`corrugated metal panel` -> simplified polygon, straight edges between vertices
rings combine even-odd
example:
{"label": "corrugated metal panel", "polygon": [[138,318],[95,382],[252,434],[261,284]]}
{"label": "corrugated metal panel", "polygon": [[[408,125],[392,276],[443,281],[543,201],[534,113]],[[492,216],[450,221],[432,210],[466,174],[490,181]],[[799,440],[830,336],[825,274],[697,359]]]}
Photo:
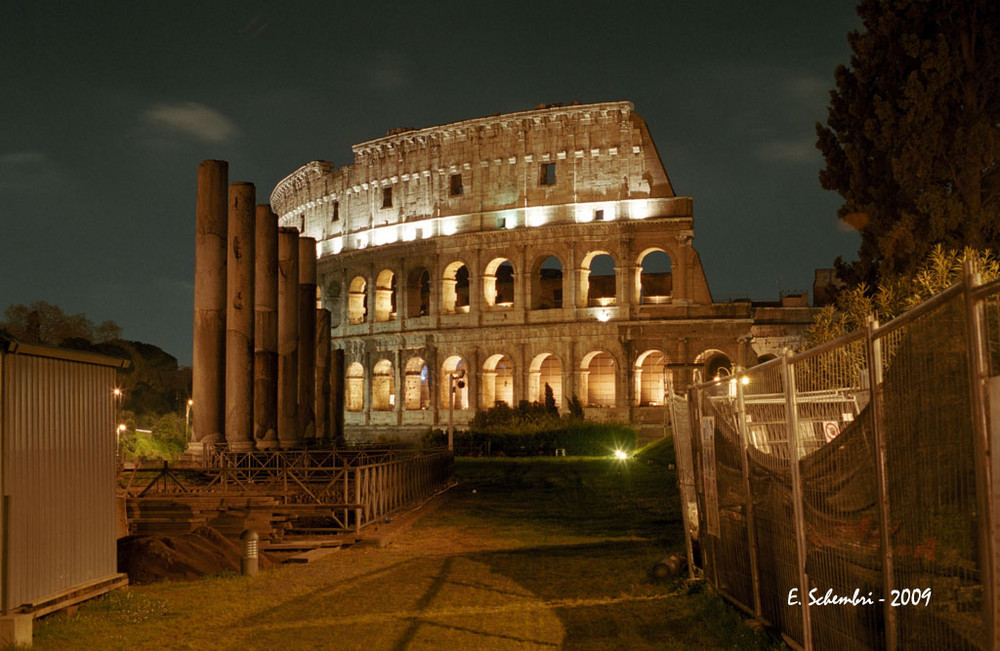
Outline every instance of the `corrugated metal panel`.
{"label": "corrugated metal panel", "polygon": [[6,606],[12,608],[58,594],[84,583],[113,576],[116,572],[114,403],[112,394],[116,371],[111,367],[32,355],[2,355],[0,391],[2,427],[2,493],[8,497],[7,529]]}

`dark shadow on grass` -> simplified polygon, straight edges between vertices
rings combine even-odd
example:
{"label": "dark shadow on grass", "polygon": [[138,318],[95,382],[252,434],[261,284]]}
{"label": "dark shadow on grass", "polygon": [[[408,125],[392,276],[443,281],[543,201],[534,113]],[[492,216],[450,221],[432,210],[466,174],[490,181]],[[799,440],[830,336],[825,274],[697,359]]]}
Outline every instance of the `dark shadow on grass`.
{"label": "dark shadow on grass", "polygon": [[[440,571],[436,574],[432,583],[415,605],[415,609],[419,611],[426,611],[433,600],[439,593],[442,587],[445,583],[454,561],[454,557],[448,557],[443,561]],[[423,622],[418,619],[413,619],[410,624],[397,641],[393,648],[396,649],[404,649],[413,639]]]}

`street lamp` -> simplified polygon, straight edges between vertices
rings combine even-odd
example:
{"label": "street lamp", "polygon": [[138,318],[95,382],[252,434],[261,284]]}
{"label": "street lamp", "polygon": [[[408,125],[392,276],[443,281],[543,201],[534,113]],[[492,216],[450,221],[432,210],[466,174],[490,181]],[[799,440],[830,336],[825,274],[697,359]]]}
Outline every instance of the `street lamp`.
{"label": "street lamp", "polygon": [[191,441],[190,422],[190,417],[193,404],[193,399],[188,398],[186,405],[186,411],[185,418],[186,420],[185,433],[187,441]]}
{"label": "street lamp", "polygon": [[[114,419],[117,424],[121,421],[122,404],[123,398],[123,390],[119,387],[115,387],[113,390],[114,403],[115,407]],[[120,434],[119,427],[116,427],[116,436]]]}
{"label": "street lamp", "polygon": [[453,415],[456,389],[463,389],[465,386],[465,369],[457,373],[449,372],[449,404],[448,427],[448,451],[454,453],[453,438]]}

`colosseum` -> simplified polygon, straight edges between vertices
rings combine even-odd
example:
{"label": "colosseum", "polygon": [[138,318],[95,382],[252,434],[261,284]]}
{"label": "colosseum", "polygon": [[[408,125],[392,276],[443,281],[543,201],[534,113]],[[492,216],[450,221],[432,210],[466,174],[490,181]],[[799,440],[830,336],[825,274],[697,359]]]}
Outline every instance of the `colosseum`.
{"label": "colosseum", "polygon": [[576,395],[589,419],[630,420],[650,436],[662,433],[667,417],[663,397],[693,381],[751,365],[799,342],[812,314],[805,295],[772,303],[714,303],[695,247],[692,199],[676,195],[648,129],[629,101],[550,106],[421,129],[399,128],[353,147],[354,164],[338,167],[326,161],[310,161],[277,184],[270,199],[280,224],[317,239],[318,302],[332,313],[332,348],[344,352],[343,417],[347,438],[360,441],[381,434],[404,436],[448,423],[451,393],[455,424],[467,423],[477,409],[503,402],[542,401],[547,384],[561,409]]}

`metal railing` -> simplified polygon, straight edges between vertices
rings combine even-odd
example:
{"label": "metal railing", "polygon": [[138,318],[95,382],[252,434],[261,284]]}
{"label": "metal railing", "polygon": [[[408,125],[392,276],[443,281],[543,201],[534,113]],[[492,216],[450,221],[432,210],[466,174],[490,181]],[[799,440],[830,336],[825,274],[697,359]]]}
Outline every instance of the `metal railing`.
{"label": "metal railing", "polygon": [[274,496],[280,504],[323,508],[342,529],[355,531],[405,505],[427,497],[448,483],[452,474],[453,457],[445,447],[426,450],[274,450],[241,452],[228,449],[223,443],[206,446],[204,468],[170,468],[165,462],[152,480],[136,482],[135,477],[143,470],[141,465],[129,471],[120,480],[121,492],[128,497],[228,494]]}
{"label": "metal railing", "polygon": [[980,285],[968,267],[963,281],[881,327],[873,321],[863,330],[795,355],[787,355],[720,380],[694,386],[688,393],[689,418],[679,412],[684,403],[674,399],[675,440],[685,516],[694,516],[688,531],[689,549],[697,549],[704,577],[722,594],[762,622],[778,629],[792,646],[809,649],[880,648],[1000,648],[997,619],[998,565],[997,511],[1000,444],[1000,283]]}

